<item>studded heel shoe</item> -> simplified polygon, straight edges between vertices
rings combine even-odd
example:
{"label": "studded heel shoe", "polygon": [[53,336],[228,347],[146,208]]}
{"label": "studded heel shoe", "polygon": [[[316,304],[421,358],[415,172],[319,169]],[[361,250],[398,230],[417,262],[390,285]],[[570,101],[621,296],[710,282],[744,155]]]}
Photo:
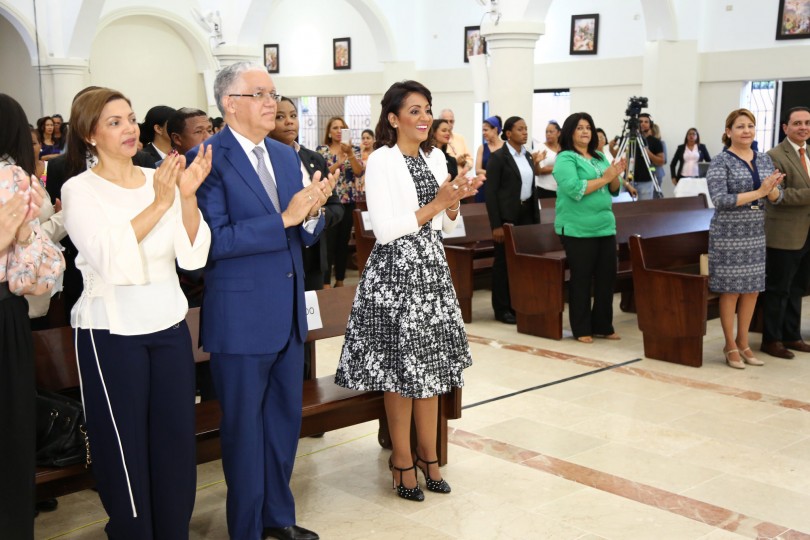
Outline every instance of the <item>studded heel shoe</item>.
{"label": "studded heel shoe", "polygon": [[[424,460],[417,455],[416,458],[416,464],[423,473],[426,481],[426,486],[429,491],[446,494],[451,492],[451,488],[447,482],[443,479],[439,480],[432,480],[429,474],[429,466],[433,464],[437,464],[438,460],[429,462]],[[420,461],[424,465],[424,469],[420,464]]]}
{"label": "studded heel shoe", "polygon": [[[424,494],[418,484],[418,478],[416,478],[416,466],[414,465],[408,468],[400,468],[393,465],[391,458],[389,458],[389,470],[393,471],[395,470],[400,472],[400,482],[398,485],[393,477],[392,480],[393,486],[397,491],[398,496],[404,499],[419,502],[424,501]],[[406,472],[411,470],[414,470],[415,479],[417,480],[417,485],[413,488],[407,488],[402,485],[402,473]]]}

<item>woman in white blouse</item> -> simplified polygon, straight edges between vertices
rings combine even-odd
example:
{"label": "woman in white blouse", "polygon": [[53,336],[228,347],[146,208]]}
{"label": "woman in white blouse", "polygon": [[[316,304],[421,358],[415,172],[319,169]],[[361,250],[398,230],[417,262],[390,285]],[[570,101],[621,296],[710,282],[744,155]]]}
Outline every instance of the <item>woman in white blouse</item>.
{"label": "woman in white blouse", "polygon": [[690,177],[699,177],[698,162],[710,162],[711,158],[707,148],[700,141],[699,131],[695,128],[689,128],[685,136],[684,143],[678,146],[670,165],[670,168],[673,184],[677,184],[681,178]]}
{"label": "woman in white blouse", "polygon": [[76,263],[83,275],[84,291],[71,312],[71,324],[76,330],[76,345],[93,465],[100,498],[110,518],[105,530],[111,538],[187,538],[195,494],[196,472],[194,414],[195,373],[189,332],[185,323],[187,303],[178,282],[174,260],[184,269],[192,270],[204,267],[210,246],[210,231],[197,207],[196,191],[211,168],[211,150],[202,149],[196,159],[186,168],[183,156],[169,154],[158,171],[133,166],[131,158],[136,153],[139,129],[128,99],[115,90],[100,88],[77,97],[72,107],[69,151],[78,160],[88,152],[99,158],[96,166],[69,180],[62,189],[65,226],[78,251]]}
{"label": "woman in white blouse", "polygon": [[556,198],[557,194],[557,183],[552,174],[556,160],[556,156],[561,150],[559,140],[561,132],[561,128],[557,122],[553,120],[549,122],[545,131],[546,141],[536,150],[534,154],[540,153],[544,156],[539,162],[539,172],[535,177],[535,182],[537,189],[539,199],[546,198]]}

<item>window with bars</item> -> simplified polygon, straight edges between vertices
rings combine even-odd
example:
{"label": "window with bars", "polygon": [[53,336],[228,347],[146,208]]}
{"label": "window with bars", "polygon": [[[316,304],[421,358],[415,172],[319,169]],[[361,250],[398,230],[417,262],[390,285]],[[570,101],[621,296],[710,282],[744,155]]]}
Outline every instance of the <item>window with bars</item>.
{"label": "window with bars", "polygon": [[758,151],[764,152],[772,148],[775,143],[775,129],[777,125],[776,116],[777,89],[778,85],[774,79],[769,81],[751,81],[747,83],[743,92],[741,106],[751,111],[756,119],[756,140],[758,144]]}

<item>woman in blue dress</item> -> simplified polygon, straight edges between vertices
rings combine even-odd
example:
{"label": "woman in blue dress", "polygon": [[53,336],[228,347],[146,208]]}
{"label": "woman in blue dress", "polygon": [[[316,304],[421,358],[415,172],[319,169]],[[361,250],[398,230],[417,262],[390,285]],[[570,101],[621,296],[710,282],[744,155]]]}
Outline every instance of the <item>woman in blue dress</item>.
{"label": "woman in blue dress", "polygon": [[[780,184],[784,175],[774,168],[771,158],[767,154],[755,152],[751,146],[756,134],[754,115],[746,109],[737,109],[728,114],[723,141],[726,147],[711,163],[707,176],[709,193],[716,210],[711,222],[709,234],[709,290],[720,294],[720,318],[725,340],[724,351],[726,362],[731,368],[744,369],[746,364],[758,366],[765,365],[751,351],[748,340],[748,331],[759,292],[765,289],[765,245],[764,212],[765,199],[775,204],[782,202],[783,192]],[[737,333],[734,337],[734,317],[736,311],[737,317]]]}

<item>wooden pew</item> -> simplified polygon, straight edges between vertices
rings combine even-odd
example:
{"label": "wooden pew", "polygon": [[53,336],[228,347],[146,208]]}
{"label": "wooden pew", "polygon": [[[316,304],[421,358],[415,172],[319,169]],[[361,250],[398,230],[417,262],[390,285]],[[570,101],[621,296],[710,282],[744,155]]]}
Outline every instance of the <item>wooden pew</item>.
{"label": "wooden pew", "polygon": [[[516,314],[518,332],[558,340],[562,338],[563,330],[562,318],[565,307],[565,287],[569,279],[564,249],[551,223],[516,227],[508,224],[505,228],[505,239],[511,301]],[[617,279],[617,289],[623,294],[622,305],[630,310],[633,304],[632,279],[632,267],[627,246],[628,238],[638,233],[653,237],[696,231],[707,231],[714,209],[699,209],[635,215],[621,215],[616,217],[618,253],[619,261]]]}
{"label": "wooden pew", "polygon": [[[379,420],[378,440],[383,447],[390,447],[390,439],[384,409],[382,392],[368,392],[348,390],[334,384],[334,374],[303,381],[303,393],[301,437],[322,433],[373,420]],[[78,388],[79,382],[72,329],[67,327],[34,332],[34,343],[37,386],[55,392]],[[344,334],[356,287],[343,287],[317,291],[323,327],[309,332],[306,341],[311,342]],[[39,467],[36,472],[37,500],[43,500],[94,487],[94,480],[90,471],[81,464],[61,468]],[[197,463],[204,463],[221,458],[219,431],[222,413],[217,400],[199,402],[195,407],[195,426],[197,442]],[[446,464],[448,453],[448,420],[461,417],[461,390],[457,389],[440,397],[437,448],[440,464]],[[199,324],[199,308],[191,308],[186,318],[191,333],[195,362],[207,362],[211,357],[198,346]]]}
{"label": "wooden pew", "polygon": [[633,269],[633,278],[638,316],[638,325],[643,335],[645,357],[696,367],[702,366],[703,344],[708,319],[719,316],[719,296],[708,291],[708,276],[699,275],[699,255],[708,252],[708,231],[698,231],[649,239],[636,234],[630,237],[629,246]]}

